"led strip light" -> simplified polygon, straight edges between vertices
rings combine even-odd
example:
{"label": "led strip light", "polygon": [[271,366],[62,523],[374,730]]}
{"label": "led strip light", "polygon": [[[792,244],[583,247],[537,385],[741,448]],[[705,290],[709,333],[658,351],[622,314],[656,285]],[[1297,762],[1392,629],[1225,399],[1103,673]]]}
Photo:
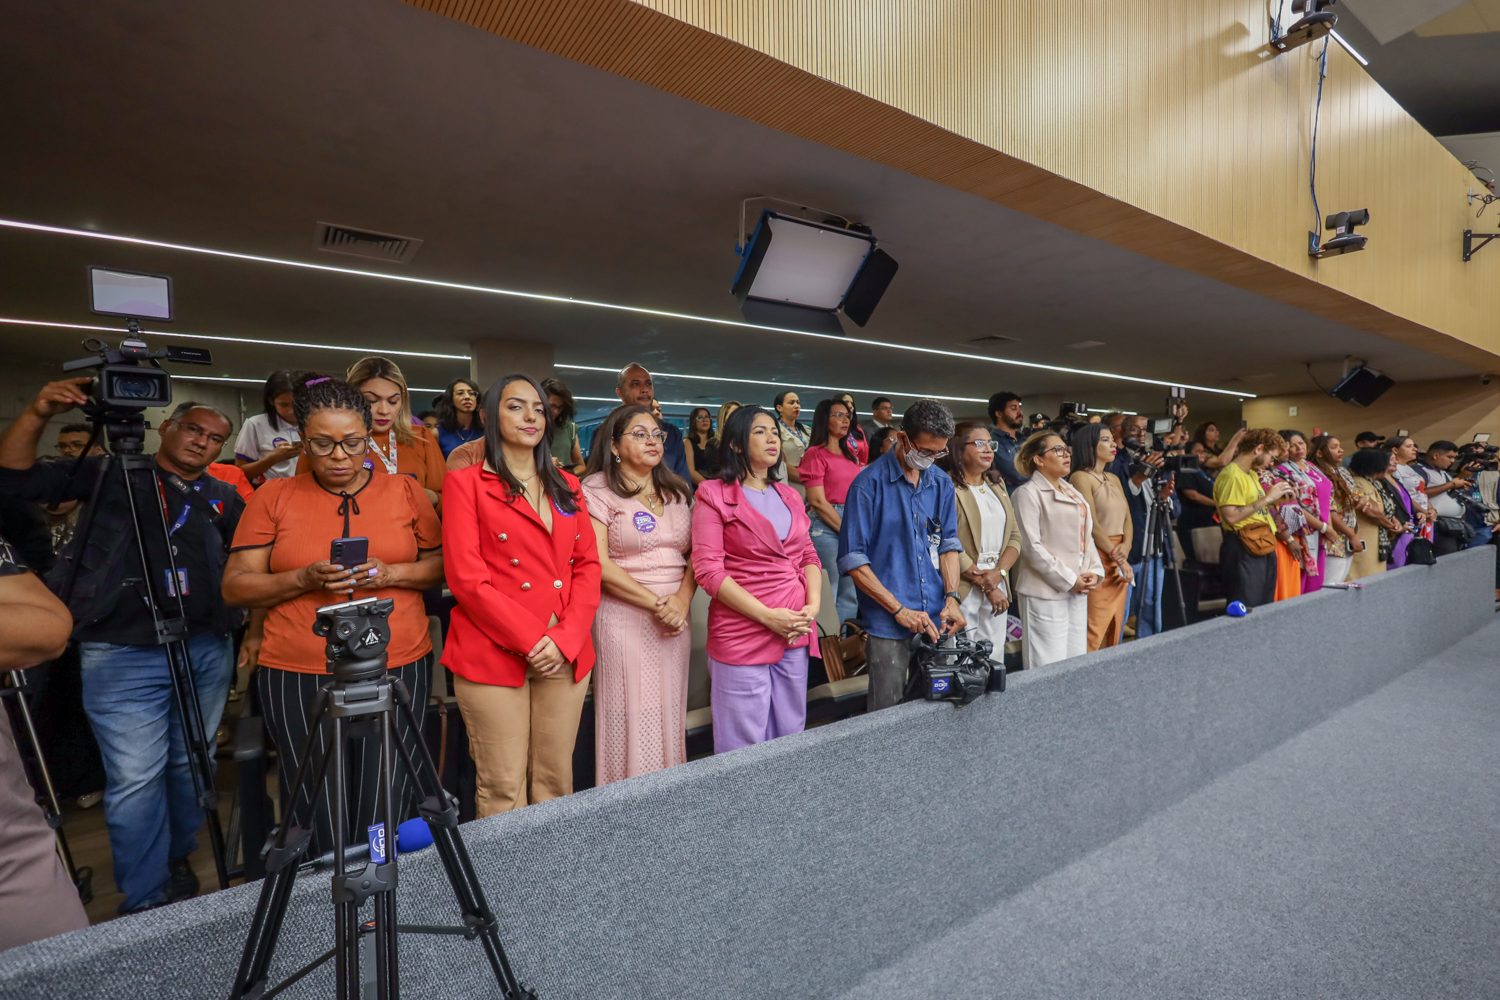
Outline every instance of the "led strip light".
{"label": "led strip light", "polygon": [[[804,388],[878,396],[883,395],[913,398],[928,398],[960,402],[987,403],[987,398],[953,396],[896,390],[856,389],[840,386],[763,380],[744,377],[726,377],[655,371],[652,378],[669,378],[794,388]],[[142,335],[174,337],[196,340],[292,347],[380,355],[385,354],[466,361],[471,360],[469,355],[439,354],[350,346],[281,341],[184,333],[180,331],[143,330]],[[0,317],[0,324],[92,331],[118,334],[122,332],[117,327]],[[554,363],[555,368],[618,375],[618,369],[600,366]],[[592,397],[574,396],[578,399],[613,401],[616,397]],[[180,375],[174,377],[210,380],[209,377]],[[253,382],[259,380],[223,378],[219,380]],[[667,405],[705,405],[689,403],[672,403]],[[1113,412],[1107,408],[1090,412]]]}
{"label": "led strip light", "polygon": [[1165,387],[1179,386],[1205,392],[1242,398],[1255,398],[1253,393],[1084,369],[909,345],[889,343],[868,339],[787,329],[759,324],[593,300],[384,273],[255,255],[0,218],[0,227],[84,238],[185,252],[236,260],[285,266],[314,271],[562,304],[593,307],[622,312],[704,323],[724,327],[765,331],[784,335],[831,341],[844,345],[855,344],[881,349],[899,350],[936,356],[1058,372]]}

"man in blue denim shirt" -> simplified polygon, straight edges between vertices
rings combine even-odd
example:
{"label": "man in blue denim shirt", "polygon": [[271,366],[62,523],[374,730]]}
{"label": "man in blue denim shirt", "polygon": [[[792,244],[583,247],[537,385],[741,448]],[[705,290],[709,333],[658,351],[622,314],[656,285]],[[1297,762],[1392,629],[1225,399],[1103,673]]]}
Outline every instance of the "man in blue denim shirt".
{"label": "man in blue denim shirt", "polygon": [[838,570],[852,578],[859,591],[859,610],[868,630],[866,657],[870,680],[868,707],[872,711],[898,704],[904,692],[912,635],[923,634],[934,640],[966,626],[957,595],[960,568],[955,496],[951,478],[932,464],[944,454],[955,429],[951,411],[932,399],[919,399],[906,409],[895,445],[858,475],[848,490],[839,542]]}

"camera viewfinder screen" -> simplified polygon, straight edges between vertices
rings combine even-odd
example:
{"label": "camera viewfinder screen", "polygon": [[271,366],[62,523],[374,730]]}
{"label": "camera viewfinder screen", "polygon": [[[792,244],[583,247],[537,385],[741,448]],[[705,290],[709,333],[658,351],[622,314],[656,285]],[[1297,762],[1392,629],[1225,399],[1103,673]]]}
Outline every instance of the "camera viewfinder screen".
{"label": "camera viewfinder screen", "polygon": [[171,321],[171,293],[170,280],[167,276],[116,270],[99,267],[89,267],[91,308],[94,313],[142,319]]}

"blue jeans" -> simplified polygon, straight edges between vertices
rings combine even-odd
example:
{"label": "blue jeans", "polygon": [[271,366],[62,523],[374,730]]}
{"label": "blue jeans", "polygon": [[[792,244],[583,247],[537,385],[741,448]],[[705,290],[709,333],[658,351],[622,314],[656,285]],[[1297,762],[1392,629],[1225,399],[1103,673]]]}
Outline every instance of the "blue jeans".
{"label": "blue jeans", "polygon": [[[811,539],[823,568],[828,574],[834,590],[836,610],[840,627],[844,621],[856,618],[858,611],[857,603],[858,599],[857,589],[851,577],[840,575],[837,565],[839,542],[839,533],[828,526],[813,508],[808,511],[811,521]],[[842,516],[843,504],[833,504],[834,509]]]}
{"label": "blue jeans", "polygon": [[[1130,564],[1136,581],[1127,589],[1126,616],[1136,615],[1136,636],[1143,637],[1160,633],[1162,629],[1161,612],[1161,601],[1164,579],[1164,563],[1160,556]],[[1136,587],[1141,587],[1143,592],[1139,609],[1136,604]]]}
{"label": "blue jeans", "polygon": [[[196,797],[181,723],[173,706],[172,684],[163,647],[85,642],[80,647],[84,707],[102,754],[106,777],[104,805],[112,852],[116,885],[124,895],[121,912],[165,900],[169,860],[185,857],[196,849],[196,835],[205,817]],[[233,643],[228,636],[203,632],[187,642],[208,746],[212,748],[234,669]]]}

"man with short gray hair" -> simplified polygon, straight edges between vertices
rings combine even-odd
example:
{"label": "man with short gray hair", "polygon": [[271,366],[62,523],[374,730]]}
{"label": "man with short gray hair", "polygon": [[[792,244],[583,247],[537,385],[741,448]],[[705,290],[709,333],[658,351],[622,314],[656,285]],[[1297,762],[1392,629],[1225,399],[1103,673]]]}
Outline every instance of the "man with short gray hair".
{"label": "man with short gray hair", "polygon": [[955,492],[950,477],[933,464],[945,455],[955,427],[951,411],[936,400],[918,399],[905,409],[895,445],[861,472],[849,486],[840,535],[838,570],[852,579],[860,592],[859,611],[868,632],[866,655],[870,680],[868,704],[871,711],[899,704],[904,691],[913,635],[924,634],[933,640],[966,627],[957,592],[960,571]]}

